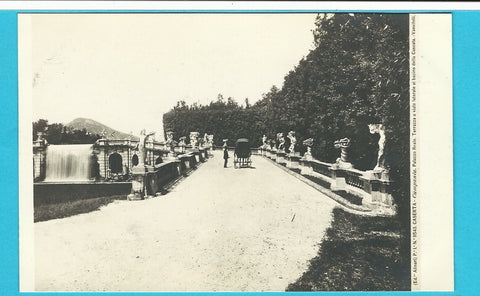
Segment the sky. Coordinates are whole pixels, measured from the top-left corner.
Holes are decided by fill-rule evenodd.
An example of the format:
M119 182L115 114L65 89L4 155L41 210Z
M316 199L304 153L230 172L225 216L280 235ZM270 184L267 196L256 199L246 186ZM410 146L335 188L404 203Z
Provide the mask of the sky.
M157 138L163 138L162 119L163 113L168 112L180 99L190 103L207 104L221 93L225 98L231 97L243 104L246 97L251 104L258 100L274 85L280 88L284 78L313 47L313 33L315 14L33 14L31 18L32 84L33 120L44 119L65 124L78 117L90 118L123 132L138 134L142 128L157 132Z

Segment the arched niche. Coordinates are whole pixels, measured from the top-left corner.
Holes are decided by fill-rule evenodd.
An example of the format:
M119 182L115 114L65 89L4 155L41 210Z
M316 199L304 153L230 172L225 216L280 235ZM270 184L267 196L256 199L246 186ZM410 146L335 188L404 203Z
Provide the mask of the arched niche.
M123 163L122 156L118 153L115 152L109 156L109 168L111 172L111 173L115 174L122 173L123 169Z
M132 166L137 166L139 163L139 156L138 158L137 154L134 154L132 157Z

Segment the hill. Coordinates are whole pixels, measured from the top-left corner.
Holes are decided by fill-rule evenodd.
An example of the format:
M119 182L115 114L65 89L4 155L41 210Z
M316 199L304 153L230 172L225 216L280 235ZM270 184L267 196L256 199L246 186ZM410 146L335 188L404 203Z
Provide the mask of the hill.
M116 130L94 120L85 118L77 118L65 125L67 128L80 130L85 129L90 133L101 135L104 133L108 139L133 139L137 140L138 137L122 132Z

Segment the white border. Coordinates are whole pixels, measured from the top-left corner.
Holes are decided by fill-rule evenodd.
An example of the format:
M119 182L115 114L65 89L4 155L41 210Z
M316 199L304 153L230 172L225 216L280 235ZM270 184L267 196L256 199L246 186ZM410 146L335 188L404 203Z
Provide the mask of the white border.
M411 127L411 160L412 218L412 291L454 291L454 248L453 231L454 227L453 210L453 118L452 101L453 97L452 78L452 21L451 14L416 14L410 16L410 31ZM415 32L411 31L415 23Z
M34 291L34 223L33 187L32 138L32 92L31 77L33 77L31 71L32 59L31 38L31 20L30 15L19 15L18 20L18 83L19 97L18 101L19 147L19 255L19 286L21 292Z

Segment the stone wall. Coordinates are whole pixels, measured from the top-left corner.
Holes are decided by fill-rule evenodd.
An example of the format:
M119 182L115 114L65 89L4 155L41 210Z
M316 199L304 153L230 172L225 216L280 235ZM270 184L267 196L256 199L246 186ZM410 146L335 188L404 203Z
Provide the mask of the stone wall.
M110 164L109 160L111 155L117 153L121 156L122 162L122 172L118 173L118 175L127 175L133 169L132 159L134 155L139 153L136 148L138 141L126 140L110 140L102 139L93 144L94 150L94 154L96 155L99 169L100 179L103 180L112 178L112 175L110 171ZM48 144L44 141L35 141L33 144L33 177L35 181L42 181L45 179L46 161L47 163L46 152L48 148ZM147 146L146 165L154 165L156 160L159 156L163 158L168 154L168 150L163 143L157 143L149 142Z
M33 147L33 177L34 181L40 181L44 179L45 178L46 168L46 146L44 142L42 141L35 141Z

